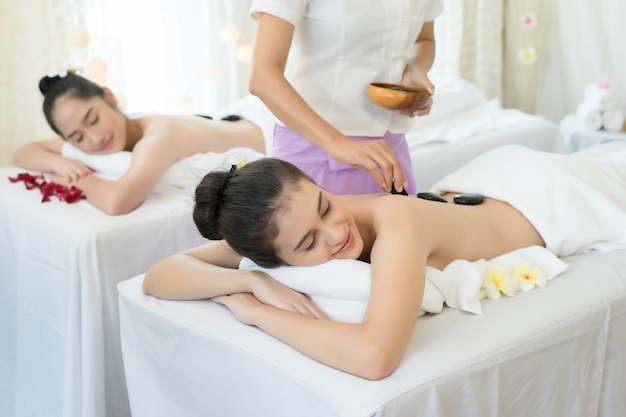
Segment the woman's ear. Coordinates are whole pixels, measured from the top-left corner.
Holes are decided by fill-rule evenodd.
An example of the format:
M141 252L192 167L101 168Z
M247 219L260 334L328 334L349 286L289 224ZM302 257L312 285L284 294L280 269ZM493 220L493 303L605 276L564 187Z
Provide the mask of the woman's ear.
M110 89L106 87L102 87L105 97L112 105L117 106L117 99L115 95Z

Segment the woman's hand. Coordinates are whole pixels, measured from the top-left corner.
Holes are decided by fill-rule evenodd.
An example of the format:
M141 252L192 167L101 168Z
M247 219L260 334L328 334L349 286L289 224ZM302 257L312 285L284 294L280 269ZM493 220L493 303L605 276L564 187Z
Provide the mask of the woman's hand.
M256 325L255 320L258 308L268 304L263 303L254 295L250 293L233 293L235 294L215 297L211 299L226 306L237 319L242 323L248 325ZM287 308L283 310L295 312L311 318L323 319L327 319L326 315L314 306L314 309L319 310L319 314L315 315L310 311L306 309L304 314L297 308Z
M384 140L380 139L376 140L358 141L344 137L344 139L335 141L332 149L324 149L334 160L345 165L349 165L369 173L384 192L390 192L392 183L395 184L396 191L402 191L408 184L400 162Z
M236 294L220 296L211 299L226 306L241 323L248 325L254 325L255 309L263 305L253 294L249 293L234 293Z
M92 173L92 170L78 160L61 157L54 162L53 168L57 178L52 181L64 185L75 183L83 177Z
M255 281L251 288L255 299L265 304L273 306L284 310L296 312L304 316L320 319L328 319L327 315L312 302L308 297L301 293L292 289L277 281L268 275L263 273L259 273L259 279Z

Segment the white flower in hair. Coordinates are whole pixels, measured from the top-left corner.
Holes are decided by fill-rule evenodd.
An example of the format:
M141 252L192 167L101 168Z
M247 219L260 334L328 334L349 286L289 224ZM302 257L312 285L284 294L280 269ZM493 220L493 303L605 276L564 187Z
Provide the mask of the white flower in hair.
M223 160L222 167L227 170L236 170L242 167L248 162L246 157L240 154L238 155L230 155Z
M72 66L69 62L65 61L64 64L54 69L49 70L47 74L46 75L50 78L57 76L61 78L65 78L69 73L76 73L80 72L80 68Z

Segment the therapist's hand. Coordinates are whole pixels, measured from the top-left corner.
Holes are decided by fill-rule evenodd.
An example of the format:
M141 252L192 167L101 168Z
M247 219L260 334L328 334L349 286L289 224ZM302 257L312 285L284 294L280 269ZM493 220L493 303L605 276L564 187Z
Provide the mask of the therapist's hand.
M427 74L419 70L413 66L407 66L402 78L401 84L409 87L426 89L433 97L435 90L434 86L428 77ZM432 107L433 101L432 97L427 106L412 112L397 110L395 112L402 115L410 117L426 115L430 113Z
M369 173L384 192L391 192L392 182L398 192L407 187L407 181L400 163L385 141L381 139L376 140L360 141L353 140L344 136L343 138L334 142L331 149L324 149L335 161L347 165L360 169Z

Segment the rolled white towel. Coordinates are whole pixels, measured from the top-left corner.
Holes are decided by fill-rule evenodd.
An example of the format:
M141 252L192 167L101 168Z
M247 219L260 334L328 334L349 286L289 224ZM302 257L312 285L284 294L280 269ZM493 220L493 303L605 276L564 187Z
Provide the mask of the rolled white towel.
M584 94L585 100L593 103L594 107L602 111L606 111L611 110L620 106L619 98L617 92L604 83L595 83L586 87Z
M622 131L624 127L625 115L625 110L621 108L617 108L603 112L602 117L602 125L605 130L613 132Z
M596 131L601 129L603 125L603 121L602 112L593 102L586 100L579 104L576 111L577 115L587 129L592 131Z

